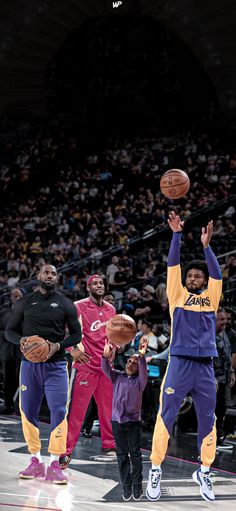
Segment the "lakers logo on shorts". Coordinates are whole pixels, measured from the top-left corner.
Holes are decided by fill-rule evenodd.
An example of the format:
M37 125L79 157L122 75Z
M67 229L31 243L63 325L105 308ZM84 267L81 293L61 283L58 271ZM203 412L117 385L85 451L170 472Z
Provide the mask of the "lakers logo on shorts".
M168 393L166 394L170 395L175 393L175 390L173 388L169 387L165 389L165 393Z
M27 386L26 386L22 384L21 387L21 391L26 391L27 390Z

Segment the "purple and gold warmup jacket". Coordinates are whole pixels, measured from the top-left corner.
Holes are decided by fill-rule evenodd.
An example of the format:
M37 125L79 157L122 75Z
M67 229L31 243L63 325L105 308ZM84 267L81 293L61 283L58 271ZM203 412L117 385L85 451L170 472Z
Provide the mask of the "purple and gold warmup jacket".
M170 355L175 356L181 356L197 358L212 357L218 357L215 338L216 326L216 315L222 291L222 278L220 268L214 253L210 247L204 249L205 257L208 268L209 276L208 287L198 294L190 292L182 284L180 261L180 255L181 233L173 233L172 240L168 257L167 282L167 291L171 320L171 330Z

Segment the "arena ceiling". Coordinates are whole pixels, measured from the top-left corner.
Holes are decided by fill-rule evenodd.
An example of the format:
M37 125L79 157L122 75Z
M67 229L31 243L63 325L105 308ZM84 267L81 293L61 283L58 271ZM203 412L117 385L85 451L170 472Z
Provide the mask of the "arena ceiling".
M156 19L172 30L184 40L201 62L215 86L222 110L231 118L232 122L236 122L236 67L235 63L236 47L236 0L123 0L122 5L113 9L112 0L8 0L1 3L0 12L0 112L30 112L36 114L42 114L45 110L44 78L46 67L69 33L83 21L89 17L104 15L115 15L119 12L137 15L142 14Z

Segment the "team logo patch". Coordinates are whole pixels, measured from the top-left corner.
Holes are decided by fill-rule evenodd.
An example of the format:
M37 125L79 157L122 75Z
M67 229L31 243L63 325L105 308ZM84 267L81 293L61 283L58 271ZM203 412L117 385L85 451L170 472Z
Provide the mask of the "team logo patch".
M27 390L27 386L26 386L22 384L21 387L21 388L22 391L26 391Z
M170 395L175 393L175 390L173 388L169 387L165 389L165 393L168 393L166 394Z
M100 329L101 327L106 325L106 321L104 322L99 321L101 320L97 320L91 324L90 330L92 331L96 331Z
M55 438L59 438L62 437L62 429L60 428L59 427L56 433Z
M57 308L58 306L58 304L56 303L51 303L50 306L54 308Z
M88 381L80 381L79 385L88 385Z

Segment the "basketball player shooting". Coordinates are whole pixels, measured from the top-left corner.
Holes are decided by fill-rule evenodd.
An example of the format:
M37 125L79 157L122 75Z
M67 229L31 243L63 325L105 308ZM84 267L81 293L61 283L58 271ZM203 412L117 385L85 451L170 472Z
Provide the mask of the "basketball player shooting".
M38 290L24 297L16 302L11 318L7 326L6 337L9 342L20 345L23 353L28 336L37 335L49 341L50 350L46 361L38 363L29 362L24 356L21 365L20 390L20 407L24 437L32 456L29 466L20 472L20 478L31 479L42 477L57 484L67 484L67 476L63 474L59 466L59 455L65 452L67 432L67 423L66 416L67 412L68 382L67 364L65 358L65 348L75 345L81 340L81 329L74 303L63 294L55 290L57 281L57 272L55 267L50 265L44 265L38 276L40 286ZM41 445L39 433L38 414L44 393L50 410L51 426L50 438L48 450L50 454L50 464L46 470L40 453ZM88 354L77 351L77 357L81 363L86 363L89 359ZM66 327L69 329L69 334L65 339Z
M154 501L159 499L161 494L160 486L162 473L161 464L165 457L174 422L184 398L190 392L193 399L198 421L198 447L201 460L201 467L193 473L193 480L199 484L202 498L209 501L215 500L209 469L215 458L216 446L215 410L216 398L216 388L212 357L218 357L215 341L216 315L222 290L222 281L221 272L216 258L209 244L213 233L213 221L209 222L206 228L202 228L201 240L205 256L205 261L193 261L188 265L185 275L185 286L182 285L180 261L180 246L184 222L172 211L169 216L168 223L173 233L168 259L167 278L167 294L169 302L171 321L171 335L169 364L161 386L160 405L153 436L151 457L152 467L150 471L146 493L148 499Z

